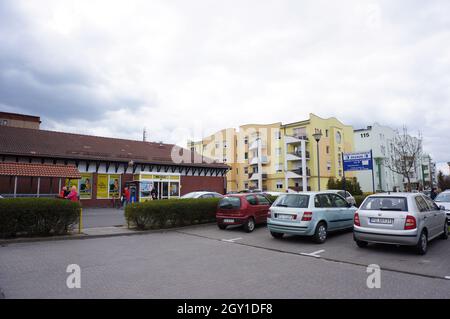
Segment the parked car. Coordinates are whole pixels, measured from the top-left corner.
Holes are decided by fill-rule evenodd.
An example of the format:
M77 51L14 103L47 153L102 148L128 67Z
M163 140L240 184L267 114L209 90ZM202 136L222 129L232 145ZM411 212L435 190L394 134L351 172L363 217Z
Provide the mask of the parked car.
M364 201L354 218L354 240L359 247L366 247L369 242L389 244L415 246L418 253L422 255L426 253L429 241L439 236L444 239L448 239L448 231L447 218L444 210L440 209L430 198L420 193L391 193L387 194L379 194L368 196Z
M447 219L450 226L450 190L448 190L443 192L442 192L436 196L435 201L436 202L438 206L442 206L445 211L446 211Z
M182 199L190 199L217 198L222 198L223 196L223 195L216 192L200 191L196 191L198 192L194 192L188 193L180 197Z
M330 192L303 192L305 193L287 194L282 195L275 201L270 209L270 216L267 222L268 228L271 234L275 238L282 238L284 234L307 236L312 236L315 242L320 243L325 243L329 232L338 230L349 229L353 228L353 218L357 208L350 204L340 195Z
M0 195L0 199L3 199L4 197Z
M255 228L255 224L267 223L267 217L271 203L266 197L260 194L246 193L248 194L239 194L227 195L220 200L216 214L217 225L221 229L225 229L230 225L243 225L245 232L252 232Z
M347 202L355 206L356 206L356 201L354 197L347 191L341 190L329 190L327 191L332 192L341 196L345 198Z

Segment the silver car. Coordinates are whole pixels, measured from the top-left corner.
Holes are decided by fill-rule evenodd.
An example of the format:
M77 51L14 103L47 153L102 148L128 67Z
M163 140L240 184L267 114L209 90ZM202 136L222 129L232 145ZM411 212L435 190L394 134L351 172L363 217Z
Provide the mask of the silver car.
M341 196L345 198L348 203L354 205L352 206L356 206L356 201L354 197L347 191L341 190L328 190L328 192L332 192Z
M402 245L415 246L418 253L422 255L426 253L429 241L439 236L444 239L448 239L448 233L447 218L444 210L440 209L430 198L420 193L391 193L387 194L379 194L368 196L364 201L359 210L355 213L354 222L354 239L359 247L366 247L369 242Z

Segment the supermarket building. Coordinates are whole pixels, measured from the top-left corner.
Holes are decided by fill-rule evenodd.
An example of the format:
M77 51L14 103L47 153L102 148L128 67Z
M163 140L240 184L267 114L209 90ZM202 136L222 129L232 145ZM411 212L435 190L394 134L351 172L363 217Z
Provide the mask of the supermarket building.
M48 131L39 129L40 119L36 117L0 112L1 123L0 128L0 194L5 197L52 197L59 193L62 186L76 186L84 207L109 207L118 201L124 187L130 187L135 201L151 200L150 190L155 189L159 199L177 198L192 191L207 190L222 193L226 193L226 175L229 167L222 163L216 163L193 152L170 144L148 142ZM27 126L20 122L32 121L36 126ZM14 118L14 122L3 119Z

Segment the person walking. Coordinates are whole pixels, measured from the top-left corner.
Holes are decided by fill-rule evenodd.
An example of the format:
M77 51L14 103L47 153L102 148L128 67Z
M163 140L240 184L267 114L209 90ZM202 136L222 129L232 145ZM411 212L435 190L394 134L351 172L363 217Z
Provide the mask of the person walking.
M436 188L434 187L433 186L430 193L430 197L433 201L435 199L437 195Z
M76 186L72 186L70 193L69 193L65 198L70 200L74 202L78 202L78 195Z
M125 209L126 205L130 202L130 193L128 187L125 187L123 191L122 198L122 205Z
M65 198L69 193L67 190L67 187L65 186L63 186L59 194L60 199L61 198Z

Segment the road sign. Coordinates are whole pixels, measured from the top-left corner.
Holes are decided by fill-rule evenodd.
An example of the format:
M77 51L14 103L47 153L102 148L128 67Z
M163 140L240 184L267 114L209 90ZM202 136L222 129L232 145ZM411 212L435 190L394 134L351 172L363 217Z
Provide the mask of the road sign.
M372 170L373 168L373 160L371 151L367 151L369 152L348 153L344 153L343 156L343 165L344 171L353 171L368 170Z

